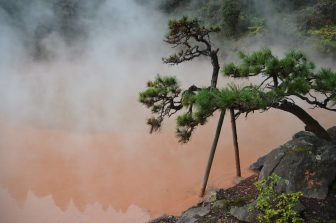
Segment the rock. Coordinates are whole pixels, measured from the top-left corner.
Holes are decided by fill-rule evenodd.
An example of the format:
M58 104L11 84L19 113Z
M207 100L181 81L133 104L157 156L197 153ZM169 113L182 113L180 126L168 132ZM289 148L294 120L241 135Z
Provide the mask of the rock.
M272 151L265 157L264 164L261 170L259 177L260 180L271 175L276 166L278 165L281 160L285 155L288 150L288 148L283 146L280 146L280 147Z
M150 221L147 223L175 223L177 221L177 217L168 215L164 215L160 217Z
M242 182L244 179L243 177L235 177L233 181L233 184L236 185Z
M214 190L207 192L203 199L204 202L206 202L210 203L215 202L217 198L216 199L217 194L218 193Z
M225 199L221 199L223 200L218 200L213 203L212 206L213 209L221 209L225 207L226 207L227 203L227 200Z
M336 126L329 128L327 131L331 137L333 141L336 141Z
M262 168L264 164L264 162L266 158L266 156L263 156L261 157L254 163L249 166L249 170L250 169L254 171L260 171Z
M262 166L259 177L260 180L268 177L274 172L282 178L281 182L276 188L278 192L293 192L302 191L305 197L323 199L327 196L328 188L336 177L336 142L328 142L315 136L312 132L299 132L292 137L294 138L285 144L275 149L268 154L257 161L255 166ZM327 130L336 132L336 127Z
M296 205L293 209L299 213L300 213L305 210L305 207L299 200Z
M187 210L187 211L183 213L181 217L176 223L194 223L199 219L197 218L202 217L204 216L210 212L210 205L206 205L206 206L195 207Z
M241 221L248 222L256 222L257 214L253 209L256 205L256 201L251 202L251 203L241 207L232 207L230 210L230 214L236 218Z

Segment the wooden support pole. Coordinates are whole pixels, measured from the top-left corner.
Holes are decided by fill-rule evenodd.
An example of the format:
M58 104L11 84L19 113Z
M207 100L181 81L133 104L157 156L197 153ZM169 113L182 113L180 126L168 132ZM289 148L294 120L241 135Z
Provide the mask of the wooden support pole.
M214 157L216 150L218 142L218 141L222 127L225 114L225 110L222 110L220 114L219 120L217 126L215 136L212 144L208 161L204 176L203 182L200 195L202 197L204 196L211 168Z
M230 111L231 120L232 134L234 147L235 155L236 169L236 173L237 177L241 177L240 159L239 155L239 151L237 135L236 120L235 121L234 109L231 108Z

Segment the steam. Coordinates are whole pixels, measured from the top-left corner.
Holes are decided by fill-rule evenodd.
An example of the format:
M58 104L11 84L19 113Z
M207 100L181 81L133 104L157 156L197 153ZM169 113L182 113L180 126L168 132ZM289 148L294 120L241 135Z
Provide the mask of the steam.
M2 62L0 82L2 87L0 94L4 96L0 112L5 117L10 116L13 120L18 118L53 127L70 128L116 128L116 122L123 119L123 106L129 101L136 101L137 92L142 88L141 83L145 83L148 76L158 72L163 49L161 39L164 32L165 19L150 7L146 8L131 1L104 1L99 4L95 13L90 13L91 17L78 14L75 24L80 24L82 32L77 35L76 30L67 30L69 41L61 30L58 23L59 18L52 9L40 4L26 6L23 15L22 23L19 27L11 26L8 16L7 22L1 25L2 32L0 45L2 50L0 57ZM36 38L37 32L44 32L41 38ZM84 1L80 4L86 5ZM24 26L22 31L20 26Z

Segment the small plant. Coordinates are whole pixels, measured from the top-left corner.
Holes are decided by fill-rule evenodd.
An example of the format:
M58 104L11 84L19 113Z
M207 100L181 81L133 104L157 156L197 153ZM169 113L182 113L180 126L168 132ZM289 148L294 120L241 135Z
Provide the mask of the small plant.
M304 221L299 215L299 214L295 209L295 207L298 203L299 196L303 196L301 192L291 193L283 193L279 194L275 192L275 188L279 183L282 178L274 173L266 179L265 179L255 184L259 192L256 202L256 209L258 213L257 220L258 222L267 223L299 223Z
M317 37L319 40L317 44L318 44L318 49L324 52L330 52L335 51L336 47L336 26L326 26L319 29L317 29L309 30L308 33L310 36Z

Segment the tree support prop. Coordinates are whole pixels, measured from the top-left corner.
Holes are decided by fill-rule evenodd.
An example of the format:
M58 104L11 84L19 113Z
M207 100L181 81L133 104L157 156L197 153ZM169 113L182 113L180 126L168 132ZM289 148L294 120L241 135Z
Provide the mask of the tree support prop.
M232 107L230 110L231 120L232 134L234 147L235 153L236 171L236 173L237 177L241 177L240 159L239 154L239 150L237 134L236 122L234 113L234 109Z
M206 169L205 173L201 190L200 196L203 197L204 195L208 180L212 164L216 150L218 142L218 141L222 127L225 114L225 110L222 110L219 119L218 124L216 130L215 136L212 144L210 153Z

